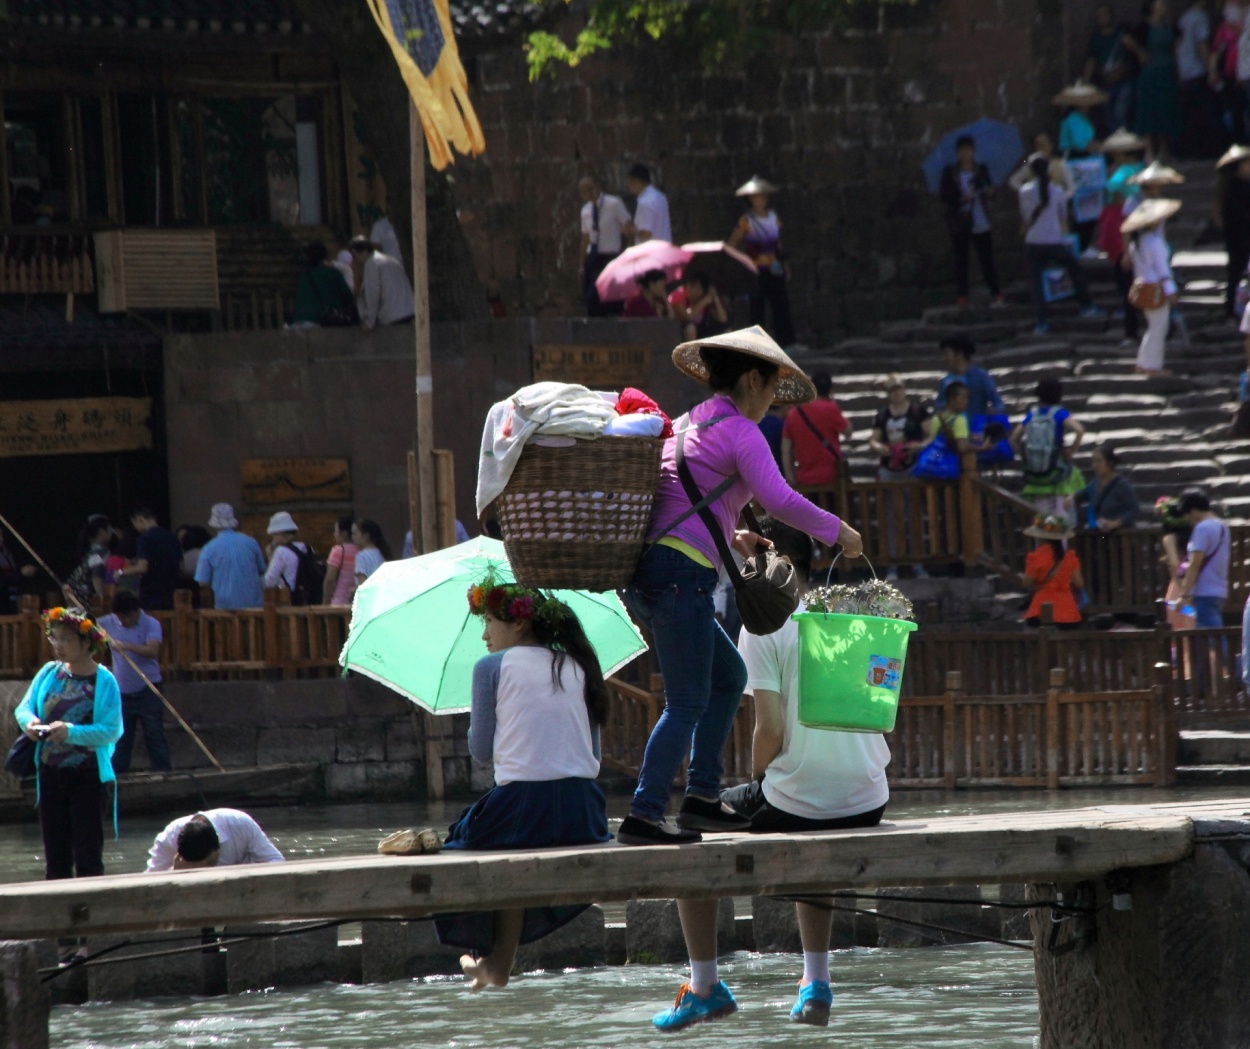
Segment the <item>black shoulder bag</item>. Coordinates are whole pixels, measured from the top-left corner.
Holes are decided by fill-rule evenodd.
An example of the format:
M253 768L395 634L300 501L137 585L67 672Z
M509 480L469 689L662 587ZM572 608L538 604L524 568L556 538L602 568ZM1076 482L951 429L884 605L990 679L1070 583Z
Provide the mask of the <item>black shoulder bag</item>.
M697 512L712 538L735 590L735 601L745 629L751 634L764 635L780 630L797 609L799 602L799 581L793 567L772 549L760 547L755 555L746 559L743 569L739 570L714 515L709 508L709 498L702 495L685 460L684 449L685 430L677 434L676 463L679 476L692 505L692 513ZM758 534L760 527L749 505L742 510L747 526ZM717 498L736 480L736 476L728 479L715 489L712 498Z

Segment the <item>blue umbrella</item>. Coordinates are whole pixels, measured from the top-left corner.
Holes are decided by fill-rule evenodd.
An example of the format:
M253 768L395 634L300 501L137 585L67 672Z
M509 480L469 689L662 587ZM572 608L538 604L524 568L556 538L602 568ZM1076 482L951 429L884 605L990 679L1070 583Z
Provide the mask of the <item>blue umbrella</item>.
M923 162L922 167L929 190L935 193L939 191L942 169L956 160L955 142L962 136L969 135L975 140L977 160L987 166L993 185L1002 184L1018 166L1025 155L1025 148L1020 134L1014 125L986 118L982 118L947 133Z

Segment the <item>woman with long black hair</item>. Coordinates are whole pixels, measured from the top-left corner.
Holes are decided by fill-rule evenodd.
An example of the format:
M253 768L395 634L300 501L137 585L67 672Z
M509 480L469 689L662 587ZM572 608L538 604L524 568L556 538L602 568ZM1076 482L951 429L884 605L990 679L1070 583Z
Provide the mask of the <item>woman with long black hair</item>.
M372 520L363 519L354 523L351 528L351 538L357 549L354 571L355 581L358 587L385 562L393 559L391 551L380 526Z
M490 654L479 660L474 669L469 748L475 760L493 764L495 785L451 826L446 849L501 850L583 845L608 841L605 798L596 781L600 766L599 731L607 716L607 690L596 654L576 615L566 604L542 592L503 582L489 573L468 592L469 612L484 619L483 638ZM585 905L518 909L444 916L435 920L440 942L470 950L460 961L473 990L507 984L518 945L539 939L570 921L585 909Z
M1028 159L1032 178L1019 189L1019 204L1023 223L1026 255L1031 270L1033 295L1037 320L1035 334L1048 334L1046 271L1052 268L1062 268L1071 280L1081 306L1080 317L1100 317L1104 312L1092 303L1086 280L1078 261L1066 228L1068 193L1050 180L1050 157L1037 153Z

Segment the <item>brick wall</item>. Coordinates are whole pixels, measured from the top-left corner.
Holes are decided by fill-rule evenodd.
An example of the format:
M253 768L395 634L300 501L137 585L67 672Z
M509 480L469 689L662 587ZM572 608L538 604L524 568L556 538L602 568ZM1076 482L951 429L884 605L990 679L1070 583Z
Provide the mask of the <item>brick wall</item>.
M624 193L628 164L643 160L671 199L675 240L718 239L728 236L741 210L732 190L757 172L782 187L775 200L794 259L794 296L798 325L828 335L950 298L948 245L938 206L924 187L918 164L944 131L981 116L1013 120L1027 136L1059 119L1048 98L1063 79L1067 17L1062 0L924 0L883 9L860 4L861 24L854 30L801 35L739 74L705 73L689 58L659 44L641 52L598 58L529 84L522 53L516 47L482 55L472 65L471 95L484 126L488 151L478 160L460 160L454 172L462 219L482 279L499 284L510 307L522 313L560 313L577 309L578 176L597 173L610 191ZM1017 242L1014 201L1000 194L997 223L1004 248ZM559 30L566 36L578 27L572 14Z

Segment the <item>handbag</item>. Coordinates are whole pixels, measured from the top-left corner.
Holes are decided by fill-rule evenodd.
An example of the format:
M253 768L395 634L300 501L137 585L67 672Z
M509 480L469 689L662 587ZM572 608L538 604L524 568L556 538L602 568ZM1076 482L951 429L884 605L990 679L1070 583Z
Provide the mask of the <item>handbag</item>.
M25 778L35 775L35 757L36 745L24 732L19 735L10 748L6 757L4 765L5 771L18 778Z
M676 462L679 477L692 504L692 511L698 514L711 535L735 591L735 603L745 630L756 635L767 635L781 629L797 609L799 602L799 580L793 567L772 549L762 548L746 560L740 572L711 509L708 498L702 495L684 457L684 430L677 435ZM758 534L760 526L748 504L742 512L748 527ZM713 491L724 492L737 477L730 477Z
M1161 282L1146 282L1136 278L1130 287L1127 298L1131 306L1141 311L1161 309L1166 303L1167 297Z
M912 475L918 478L944 480L958 479L961 474L960 456L948 446L944 434L940 434L921 450L912 469Z

